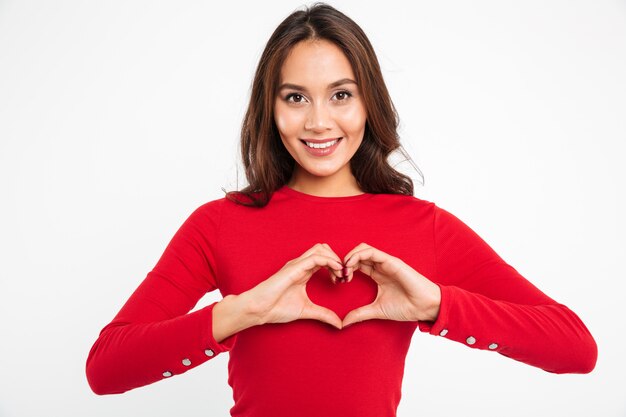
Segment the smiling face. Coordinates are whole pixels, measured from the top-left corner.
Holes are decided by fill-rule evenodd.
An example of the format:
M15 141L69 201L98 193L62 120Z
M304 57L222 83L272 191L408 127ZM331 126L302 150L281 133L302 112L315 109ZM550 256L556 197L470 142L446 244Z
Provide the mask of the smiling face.
M359 147L363 139L367 116L365 107L350 63L340 48L328 40L300 41L293 47L282 66L274 109L274 117L282 142L297 163L292 177L287 185L300 191L318 195L358 194L360 191L350 170L349 162ZM317 149L307 146L307 142L316 142Z

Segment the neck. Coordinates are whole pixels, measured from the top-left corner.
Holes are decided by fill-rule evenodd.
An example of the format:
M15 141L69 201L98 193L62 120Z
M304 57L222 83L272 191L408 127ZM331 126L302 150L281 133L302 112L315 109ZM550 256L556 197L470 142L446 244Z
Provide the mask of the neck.
M333 197L350 196L362 194L364 193L359 187L354 176L351 176L345 180L337 181L336 179L315 177L315 179L308 180L300 179L296 180L294 176L286 185L294 190L311 195L323 197Z

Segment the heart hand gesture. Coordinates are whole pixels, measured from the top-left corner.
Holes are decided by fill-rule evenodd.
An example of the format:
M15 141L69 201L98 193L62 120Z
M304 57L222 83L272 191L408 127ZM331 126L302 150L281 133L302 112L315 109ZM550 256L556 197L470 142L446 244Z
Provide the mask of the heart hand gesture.
M366 244L362 243L347 254L343 263L327 244L318 243L298 257L289 261L276 273L247 292L247 298L260 324L267 323L284 323L300 319L313 319L325 322L339 329L360 321L372 319L381 319L401 321L435 321L438 315L441 296L439 287L398 258L390 255ZM334 282L351 282L354 271L358 269L373 279L378 285L377 297L373 302L349 312L342 321L332 310L313 303L309 298L306 291L306 285L311 276L322 267L328 269ZM341 280L343 273L347 273L347 280Z

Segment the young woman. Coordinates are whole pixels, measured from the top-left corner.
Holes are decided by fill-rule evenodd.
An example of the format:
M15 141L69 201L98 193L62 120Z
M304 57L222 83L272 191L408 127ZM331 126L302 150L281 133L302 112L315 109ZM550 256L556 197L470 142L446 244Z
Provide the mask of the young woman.
M184 373L229 350L229 379L235 402L230 415L257 417L325 416L394 417L400 400L405 357L415 329L462 344L470 348L490 351L554 373L588 373L596 366L597 343L576 314L540 291L495 253L476 233L452 214L430 202L414 197L412 180L390 167L387 159L391 152L402 149L397 134L398 119L372 46L359 26L344 14L323 3L292 14L279 25L267 43L257 69L241 136L242 154L249 185L240 192L232 192L198 207L179 228L154 268L96 340L87 359L87 378L96 394L119 393ZM189 314L203 294L219 289L224 299Z

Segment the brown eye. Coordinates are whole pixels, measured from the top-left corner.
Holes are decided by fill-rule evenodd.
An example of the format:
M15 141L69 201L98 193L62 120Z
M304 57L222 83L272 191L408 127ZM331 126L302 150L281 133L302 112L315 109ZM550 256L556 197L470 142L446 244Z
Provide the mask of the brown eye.
M293 94L290 94L285 97L285 100L289 102L291 98L294 98L294 101L291 101L295 103L299 103L302 101L303 97L302 95L295 93L291 93Z
M351 97L352 95L350 92L346 91L340 91L335 94L339 100L340 101L344 101Z

